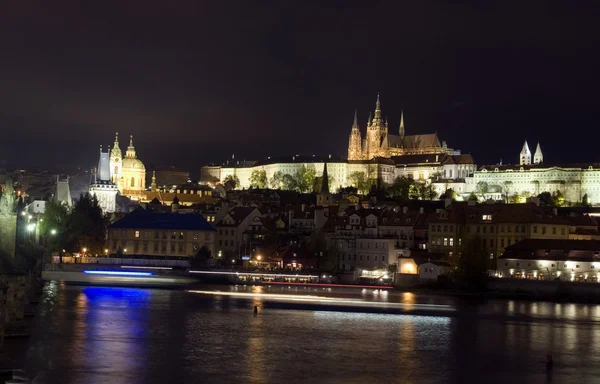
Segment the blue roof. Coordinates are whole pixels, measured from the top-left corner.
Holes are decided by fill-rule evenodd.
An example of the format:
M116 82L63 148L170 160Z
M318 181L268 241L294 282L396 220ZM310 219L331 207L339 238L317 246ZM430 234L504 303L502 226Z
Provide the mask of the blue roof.
M114 229L146 229L169 230L185 230L208 231L216 231L214 227L206 221L202 215L196 214L159 213L141 209L137 209L125 216L121 219L112 224L109 228Z

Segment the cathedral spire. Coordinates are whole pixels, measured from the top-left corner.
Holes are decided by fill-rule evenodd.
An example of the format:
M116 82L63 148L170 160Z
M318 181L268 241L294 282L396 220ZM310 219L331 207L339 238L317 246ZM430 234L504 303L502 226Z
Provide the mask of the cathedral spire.
M534 164L538 164L543 163L543 156L542 152L539 141L537 144L537 146L534 155Z
M155 171L154 169L152 175L151 190L152 192L156 192L157 188L156 179Z
M523 147L520 153L520 165L530 165L531 163L531 154L527 141L525 140Z
M322 181L320 193L322 194L327 193L328 195L329 191L328 176L327 167L327 163L325 161L324 165L324 168L322 176Z
M405 130L403 114L403 109L401 112L401 117L399 129L399 134L402 139L405 135Z
M373 120L373 124L379 124L382 122L381 113L380 97L378 92L377 98L375 111Z
M358 123L357 114L357 110L355 109L354 119L352 128L354 128L358 129Z
M136 158L136 152L133 143L133 135L130 135L130 142L126 152L126 157L129 158Z

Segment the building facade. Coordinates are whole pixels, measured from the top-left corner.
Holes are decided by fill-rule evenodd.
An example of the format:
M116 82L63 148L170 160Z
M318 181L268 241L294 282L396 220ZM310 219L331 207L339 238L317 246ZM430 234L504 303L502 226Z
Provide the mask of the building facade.
M565 201L574 203L581 202L586 194L589 203L600 204L600 163L553 164L544 162L544 157L539 142L532 157L527 141L525 142L520 153L516 164L508 165L502 164L482 166L478 169L471 172L461 179L449 180L442 179L433 181L433 185L437 192L441 194L450 187L465 199L471 193L475 193L481 200L512 200L518 202L523 202L529 197L534 197L543 192L556 193L560 192L564 197Z
M139 200L146 187L146 170L143 162L137 156L135 148L133 144L133 136L130 136L130 141L124 157L122 157L122 153L120 147L118 133L116 133L114 145L110 152L110 181L117 185L119 192L123 195L128 197L133 200Z
M111 225L108 230L107 250L112 255L122 253L123 257L140 257L151 258L155 257L168 258L188 258L194 255L202 246L206 246L215 255L215 246L216 232L214 227L208 223L202 215L194 214L160 213L144 210L140 208L130 213Z

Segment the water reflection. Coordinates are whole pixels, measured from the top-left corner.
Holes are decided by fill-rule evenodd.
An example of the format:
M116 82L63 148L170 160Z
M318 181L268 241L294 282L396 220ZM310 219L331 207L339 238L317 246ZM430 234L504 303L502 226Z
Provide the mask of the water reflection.
M511 382L546 383L547 377L544 362L547 353L553 353L555 364L553 382L588 382L587 378L600 376L600 306L491 300L464 300L390 291L332 290L292 288L206 286L201 288L206 294L194 294L189 292L48 285L32 333L29 365L35 373L43 371L42 383L130 383L201 382L254 383L274 382L297 383L343 382L452 383L502 383ZM422 314L380 314L326 310L311 306L310 302L301 301L291 310L268 305L273 295L329 297L331 301L371 301L380 305L437 306L457 308L455 312L434 311ZM252 307L259 306L259 314L254 317Z

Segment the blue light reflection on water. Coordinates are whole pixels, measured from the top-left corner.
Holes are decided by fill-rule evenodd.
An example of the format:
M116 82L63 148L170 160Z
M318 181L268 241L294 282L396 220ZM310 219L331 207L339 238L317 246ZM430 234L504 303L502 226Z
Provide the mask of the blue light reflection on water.
M109 378L114 379L123 373L122 378L127 377L126 373L131 371L144 372L147 363L146 356L147 347L145 341L148 337L149 302L153 291L147 289L127 288L85 287L80 294L86 302L85 309L85 331L80 341L84 359L81 363L88 366L92 363L95 371ZM73 358L80 359L79 355Z

